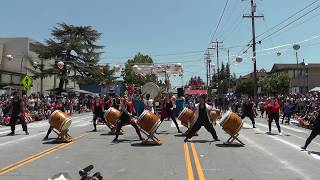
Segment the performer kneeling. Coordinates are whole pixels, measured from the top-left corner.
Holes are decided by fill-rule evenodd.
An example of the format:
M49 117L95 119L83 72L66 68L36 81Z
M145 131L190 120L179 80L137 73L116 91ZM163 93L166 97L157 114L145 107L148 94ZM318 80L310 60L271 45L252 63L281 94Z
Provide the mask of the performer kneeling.
M311 142L317 135L320 135L320 115L319 110L316 118L316 119L314 123L313 128L311 133L307 139L304 146L302 147L301 148L301 149L306 150L307 147Z
M209 114L211 110L213 110L211 106L206 103L207 98L206 95L201 95L199 99L199 104L196 104L195 117L197 120L191 128L189 132L187 134L185 139L183 140L187 143L188 139L192 138L197 131L199 131L202 126L204 126L208 132L210 132L212 136L215 141L220 141L217 135L212 123L209 121L210 117Z
M123 126L127 124L131 124L135 129L137 134L138 134L140 140L144 140L144 138L142 138L139 128L137 124L137 120L134 118L133 117L135 113L135 110L132 103L130 99L128 99L125 97L122 101L120 105L121 115L117 123L116 128L116 136L114 140L111 142L118 143L119 141L118 139L120 131Z

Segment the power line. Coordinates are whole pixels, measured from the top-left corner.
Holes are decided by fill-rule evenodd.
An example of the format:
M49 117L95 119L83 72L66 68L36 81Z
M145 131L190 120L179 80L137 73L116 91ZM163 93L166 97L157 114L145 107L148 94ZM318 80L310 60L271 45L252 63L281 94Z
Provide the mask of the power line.
M320 0L315 0L317 1L314 1L311 3L305 6L305 7L291 15L287 18L283 20L279 23L272 27L266 31L262 33L255 37L257 37L257 38L265 34L275 28L279 26L287 21L298 14L305 10L313 5ZM251 46L247 47L249 46L245 47L242 49L241 50L238 54L242 54L240 53L244 54L241 52L246 52L247 50L251 48ZM253 41L251 40L246 44L249 44Z
M292 27L290 28L292 29L288 29L279 33L273 37L276 37L280 35L293 29L311 20L319 16L320 14L320 13L317 14L305 20L300 23L295 25Z
M154 57L167 56L171 56L180 55L191 54L202 53L205 51L201 50L195 50L197 51L192 51L180 52L174 53L158 54L148 54L146 55ZM121 57L104 57L100 59L115 59L113 60L120 59L127 59L135 57L133 56L125 56Z
M265 37L261 39L261 41L265 40L270 37L279 32L285 28L296 22L302 18L306 16L312 12L320 8L320 5L316 7L306 13L292 21L286 25L282 27L274 32Z
M234 13L239 9L241 10L241 7L240 6L236 6L237 4L235 3L234 2L232 7L229 3L229 7L231 14L226 14L227 18L223 24L224 24L217 33L217 38L218 36L221 40L226 31L223 30L228 27L230 23L229 22L233 23L232 22L233 19L232 18ZM230 24L233 25L235 24ZM237 15L236 17L238 17Z
M209 44L210 45L213 40L220 25L222 19L224 15L226 8L228 4L229 0L227 0L225 4L224 8L220 17L218 23L212 36Z
M302 9L296 12L287 18L283 20L279 23L273 26L266 31L258 35L257 38L269 32L273 29L279 26L295 16L301 12L312 6L314 4L320 0L315 0L317 1L314 1L306 6Z
M226 31L223 35L225 34L229 34L230 35L225 38L224 37L224 41L228 40L234 32L240 28L243 21L243 18L237 19L239 21L237 21L231 24L235 25L231 28L230 29L232 30L227 33ZM248 3L247 6L246 6L240 11L242 15L243 14L244 14L247 9L248 9L249 5Z

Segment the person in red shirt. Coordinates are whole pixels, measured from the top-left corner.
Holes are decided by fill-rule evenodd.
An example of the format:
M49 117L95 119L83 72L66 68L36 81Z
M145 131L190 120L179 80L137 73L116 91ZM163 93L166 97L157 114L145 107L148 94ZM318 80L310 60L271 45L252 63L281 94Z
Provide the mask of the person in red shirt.
M274 119L276 124L276 125L279 132L279 135L282 135L280 126L279 121L280 106L278 102L278 99L273 97L270 102L267 106L267 111L269 120L268 122L269 130L268 134L271 134L271 124Z
M52 103L51 108L51 114L56 110L61 110L59 111L65 112L64 103L63 105L61 98L63 97L57 96L56 98L56 102ZM49 129L48 127L47 133L43 140L48 140L49 136L53 130L54 128L54 127L50 125Z
M138 135L140 140L144 140L144 139L141 135L140 129L139 128L137 124L137 119L134 117L136 113L136 111L130 98L126 97L124 97L121 101L120 105L121 115L117 123L116 127L116 131L115 135L116 135L115 139L111 142L115 143L119 143L119 142L118 138L122 127L128 124L132 125L135 129L137 134Z
M97 131L96 127L97 123L97 118L99 117L102 121L103 122L108 126L108 125L104 117L104 108L105 104L103 99L102 99L98 96L96 96L94 100L92 102L93 118L93 123L94 127L93 132L96 132Z

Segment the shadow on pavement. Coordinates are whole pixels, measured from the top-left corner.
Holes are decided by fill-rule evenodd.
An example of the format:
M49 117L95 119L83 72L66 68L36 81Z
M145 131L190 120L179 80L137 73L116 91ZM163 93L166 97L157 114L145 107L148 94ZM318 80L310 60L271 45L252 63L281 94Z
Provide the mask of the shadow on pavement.
M131 146L134 147L147 147L160 146L159 144L149 144L135 143L131 143Z
M235 143L229 144L221 143L223 144L216 144L217 147L228 148L228 147L231 148L238 148L245 147L243 145Z
M313 151L309 151L308 154L314 154L320 156L320 152Z
M184 134L176 134L173 136L178 137L185 137L187 135L183 133Z
M194 143L211 143L216 141L213 140L189 140L189 142Z
M44 144L62 144L62 143L55 140L50 140L52 141L48 141L41 143Z
M274 136L276 135L280 135L275 133L269 133L267 132L264 134Z

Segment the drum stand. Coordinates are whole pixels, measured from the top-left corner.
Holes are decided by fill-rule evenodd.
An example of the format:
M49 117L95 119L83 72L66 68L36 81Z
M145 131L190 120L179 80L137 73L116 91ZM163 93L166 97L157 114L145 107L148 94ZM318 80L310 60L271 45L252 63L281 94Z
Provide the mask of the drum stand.
M65 131L59 132L58 130L54 129L52 130L59 136L56 138L56 142L61 143L68 143L72 141L72 137L69 135L67 131Z
M227 144L232 144L235 140L239 142L240 144L244 146L245 145L240 139L239 141L238 135L239 137L239 133L234 134L236 135L229 136L231 137L224 143Z
M151 133L146 132L146 131L140 128L141 132L145 134L147 137L147 139L143 140L141 143L141 144L146 145L162 145L162 143L160 139L159 139L154 135L156 131L159 127L161 125L161 121L158 121L154 127L151 131ZM152 140L149 140L150 139Z
M109 130L108 135L115 135L116 133L116 126L115 126L108 122L106 122L106 125L109 127L110 131ZM119 134L119 135L123 135L124 134L124 130L123 132L122 128Z

